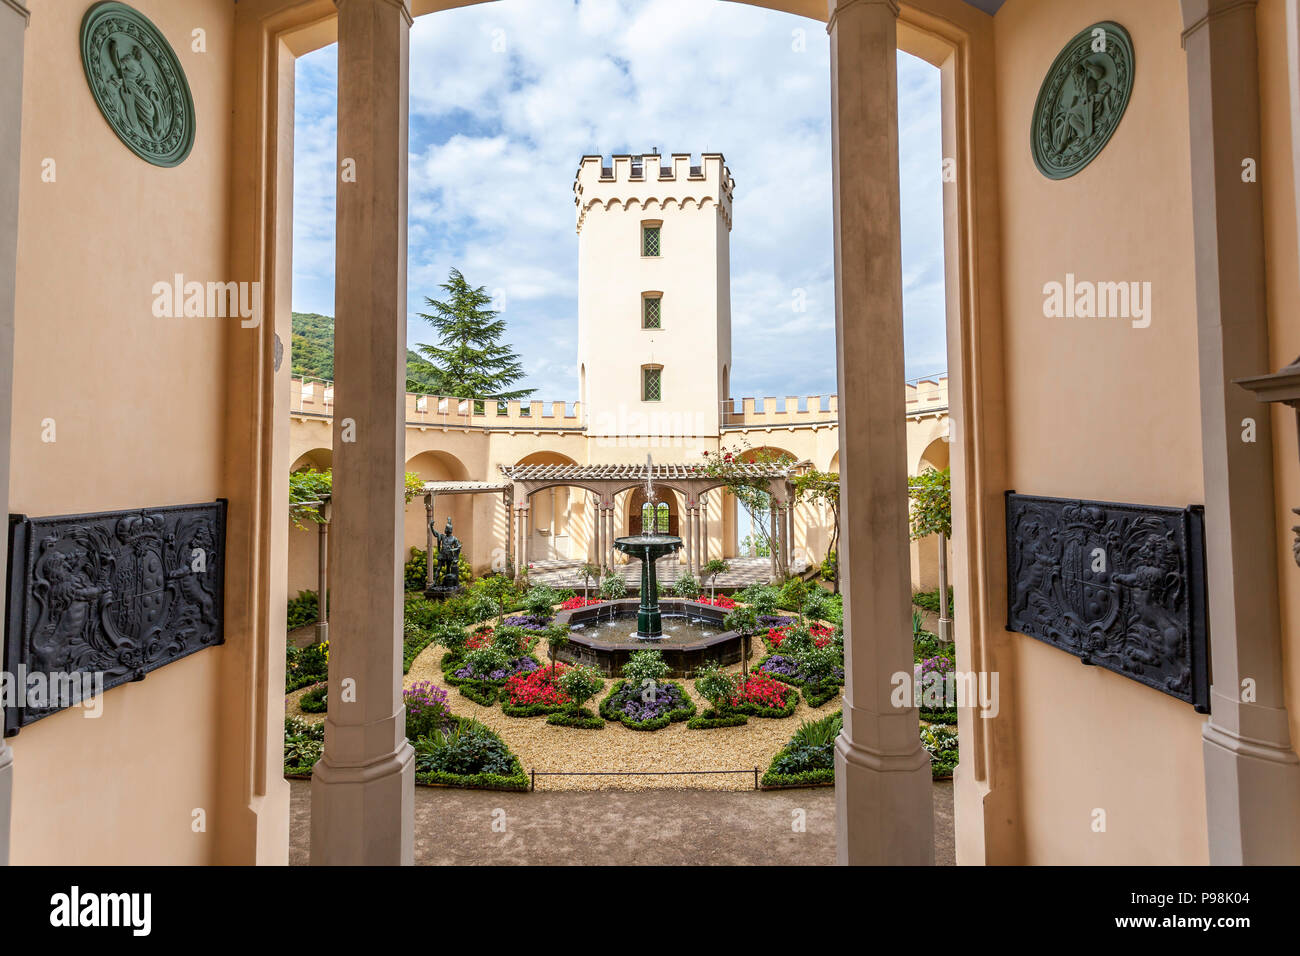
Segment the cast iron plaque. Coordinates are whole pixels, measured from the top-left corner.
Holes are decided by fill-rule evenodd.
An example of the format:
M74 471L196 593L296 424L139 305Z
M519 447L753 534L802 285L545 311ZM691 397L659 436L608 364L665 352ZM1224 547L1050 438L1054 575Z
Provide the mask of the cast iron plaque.
M1080 657L1083 663L1098 665L1192 704L1198 712L1209 713L1208 629L1205 590L1203 510L1199 505L1182 509L1095 501L1035 497L1006 493L1008 564L1008 629L1033 637Z
M120 2L109 0L90 6L83 18L81 29L81 52L84 72L92 94L104 118L125 145L144 160L160 167L174 167L184 161L193 146L195 135L195 105L181 63L161 31L142 13Z
M5 639L5 669L22 687L33 674L50 689L86 675L102 675L103 690L144 677L148 672L209 646L223 643L225 499L209 503L82 515L35 518L10 515L8 605ZM41 700L11 691L4 696L6 736L71 704L66 700Z
M1086 28L1067 43L1053 62L1044 79L1034 107L1031 132L1031 152L1037 167L1048 179L1059 180L1073 176L1089 164L1103 149L1118 126L1130 99L1134 80L1134 53L1130 36L1119 23L1105 21Z

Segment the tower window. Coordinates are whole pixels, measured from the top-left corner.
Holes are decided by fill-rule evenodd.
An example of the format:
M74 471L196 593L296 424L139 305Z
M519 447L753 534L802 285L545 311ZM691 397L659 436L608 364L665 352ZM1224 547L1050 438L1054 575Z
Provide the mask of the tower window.
M657 224L653 225L646 224L642 229L642 255L646 257L659 257L661 253L661 239L660 234L661 226Z
M642 325L643 329L661 329L661 297L657 295L646 295L643 299L643 316Z
M645 366L642 370L642 401L660 401L662 397L661 381L662 377L662 366Z

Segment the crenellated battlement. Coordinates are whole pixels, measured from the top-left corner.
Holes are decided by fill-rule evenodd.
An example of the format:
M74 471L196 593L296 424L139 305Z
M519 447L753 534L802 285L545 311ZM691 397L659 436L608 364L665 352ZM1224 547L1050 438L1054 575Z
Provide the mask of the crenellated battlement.
M836 395L796 396L728 399L723 402L721 423L724 428L731 429L837 425L838 419L838 399ZM906 382L904 386L905 411L908 416L933 416L946 414L948 406L948 376L943 375Z
M701 209L710 206L717 207L730 230L732 221L732 198L735 182L721 153L702 153L699 164L694 164L691 153L676 153L668 157L657 154L615 154L608 159L598 155L587 155L581 159L573 185L577 218L577 232L581 232L588 211L594 207L650 210L669 208Z

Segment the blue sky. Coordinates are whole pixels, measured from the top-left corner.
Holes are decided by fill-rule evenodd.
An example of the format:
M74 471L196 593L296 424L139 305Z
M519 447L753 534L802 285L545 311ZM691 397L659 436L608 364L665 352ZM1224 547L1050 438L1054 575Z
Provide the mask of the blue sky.
M829 47L823 23L740 4L679 0L503 0L417 18L411 34L409 262L409 343L429 341L431 329L416 316L453 266L495 295L537 398L573 401L577 397L576 342L577 245L571 185L582 154L723 152L736 181L732 237L733 397L826 394L835 390ZM939 73L934 67L900 52L898 59L906 370L908 378L945 370ZM334 216L337 50L333 45L299 60L296 81L293 309L333 315ZM804 290L806 310L795 311L796 290Z

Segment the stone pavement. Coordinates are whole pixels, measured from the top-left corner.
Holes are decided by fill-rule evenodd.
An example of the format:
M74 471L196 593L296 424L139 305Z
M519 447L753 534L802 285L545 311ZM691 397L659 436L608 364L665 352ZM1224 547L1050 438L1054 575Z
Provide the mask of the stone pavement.
M834 863L834 796L832 788L760 792L676 790L507 793L415 787L415 862L420 865L494 864L499 865L830 865ZM290 864L303 866L309 861L310 783L291 780ZM954 865L952 781L939 781L933 786L937 864ZM504 812L504 832L493 828ZM800 819L804 825L801 833L792 825Z

